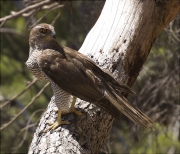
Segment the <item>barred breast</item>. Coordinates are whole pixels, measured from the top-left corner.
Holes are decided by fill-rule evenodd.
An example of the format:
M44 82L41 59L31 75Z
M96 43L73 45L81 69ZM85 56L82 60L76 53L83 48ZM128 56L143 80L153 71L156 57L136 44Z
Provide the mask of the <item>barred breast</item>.
M26 64L30 72L32 72L33 76L34 76L39 80L48 80L51 84L53 90L54 96L53 95L54 99L53 100L57 107L63 111L67 112L69 110L71 103L70 103L72 99L72 96L63 90L51 80L43 73L39 67L38 63L37 62L37 57L43 52L40 50L34 50L30 49L30 52L28 60L27 59Z
M46 78L46 77L42 71L40 69L37 62L37 57L43 52L40 50L38 50L31 52L31 48L30 50L30 54L28 60L27 59L26 64L30 72L32 72L33 75L39 80L45 80Z
M58 85L51 81L51 85L53 90L54 96L54 101L57 107L63 111L64 112L68 112L70 108L71 104L71 103L73 100L73 96L61 89Z

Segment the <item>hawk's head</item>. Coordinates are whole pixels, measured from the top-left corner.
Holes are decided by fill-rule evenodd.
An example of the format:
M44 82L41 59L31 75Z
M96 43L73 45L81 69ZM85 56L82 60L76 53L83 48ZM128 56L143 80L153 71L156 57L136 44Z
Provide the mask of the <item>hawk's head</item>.
M43 48L42 46L43 44L47 44L50 40L54 40L56 36L56 34L54 30L54 27L48 24L43 23L38 25L37 25L31 29L30 33L29 40L30 47L35 48Z

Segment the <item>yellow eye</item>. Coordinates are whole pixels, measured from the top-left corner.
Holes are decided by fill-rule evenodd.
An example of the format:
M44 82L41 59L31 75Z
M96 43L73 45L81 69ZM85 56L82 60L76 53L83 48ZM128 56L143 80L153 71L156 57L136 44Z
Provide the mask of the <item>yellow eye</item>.
M42 29L41 27L40 32L44 34L47 33L47 29L43 28Z

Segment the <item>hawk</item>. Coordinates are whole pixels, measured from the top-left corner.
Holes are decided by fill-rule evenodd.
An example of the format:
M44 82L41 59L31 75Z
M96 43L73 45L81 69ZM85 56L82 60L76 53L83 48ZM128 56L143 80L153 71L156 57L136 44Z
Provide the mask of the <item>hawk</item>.
M46 130L56 129L59 125L64 124L69 124L69 121L61 121L61 115L69 113L74 113L79 115L83 114L75 109L74 107L77 97L83 100L94 104L103 109L114 117L120 120L120 114L122 113L134 122L145 128L153 128L154 122L139 110L131 105L128 101L122 94L122 92L129 93L134 93L129 87L122 83L116 80L108 73L99 68L91 59L80 53L70 48L60 45L55 38L56 34L53 26L48 24L43 23L38 25L37 25L31 29L29 39L30 50L29 53L29 57L26 63L28 68L37 79L42 80L47 80L51 83L54 94L55 99L55 103L58 109L58 117L56 122L52 123L50 127Z

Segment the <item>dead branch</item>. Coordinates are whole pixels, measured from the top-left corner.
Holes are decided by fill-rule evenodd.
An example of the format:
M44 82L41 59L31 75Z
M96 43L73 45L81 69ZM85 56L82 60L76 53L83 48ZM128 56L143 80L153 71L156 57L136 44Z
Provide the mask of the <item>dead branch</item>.
M7 127L15 121L28 107L32 105L35 101L41 94L50 83L48 82L39 92L36 96L34 96L29 104L25 107L24 108L24 109L19 112L12 120L5 124L0 128L0 132L1 131Z
M12 101L16 99L16 98L20 96L30 88L37 80L38 79L34 79L24 90L15 96L11 99L6 102L0 106L0 110L5 106L7 105Z
M11 12L11 15L6 16L2 18L0 18L1 25L0 26L1 28L5 22L11 19L19 16L23 14L24 13L26 13L34 9L36 9L45 5L49 4L53 2L52 0L46 0L44 1L43 1L33 5L31 5L27 7L22 10L21 10L18 12Z
M14 34L24 38L26 37L25 34L19 32L14 29L10 28L1 28L0 31L0 33L3 33Z
M24 142L27 137L28 129L35 126L37 123L37 122L33 124L30 125L30 123L32 119L35 114L41 111L44 111L44 109L40 109L38 110L37 110L32 114L27 123L26 127L20 130L20 132L25 131L24 136L23 134L23 139L21 141L18 145L19 146L14 147L13 149L14 149L13 153L16 153L18 149L22 146Z

